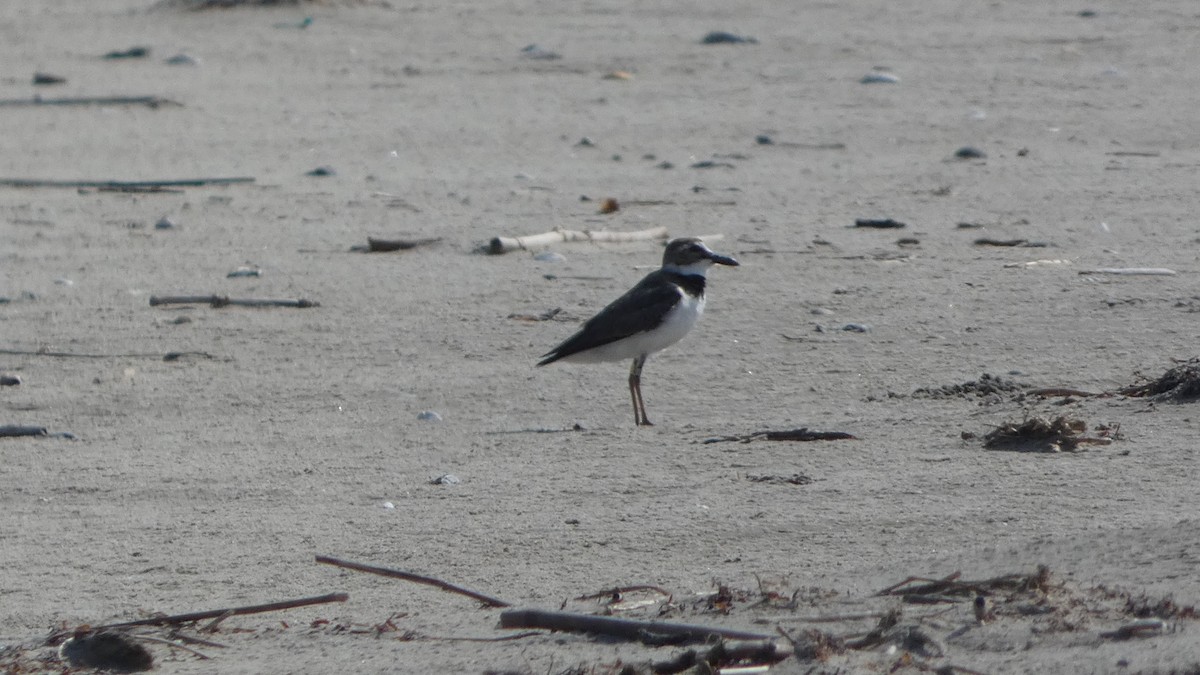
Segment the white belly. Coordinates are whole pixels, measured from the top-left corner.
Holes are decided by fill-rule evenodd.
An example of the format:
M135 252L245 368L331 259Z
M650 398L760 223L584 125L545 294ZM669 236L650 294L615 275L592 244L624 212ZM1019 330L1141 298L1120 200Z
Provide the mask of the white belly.
M663 350L679 341L693 328L704 309L705 301L703 297L698 298L681 292L682 299L670 312L661 324L655 330L639 333L615 342L563 358L564 361L579 363L591 363L631 359Z

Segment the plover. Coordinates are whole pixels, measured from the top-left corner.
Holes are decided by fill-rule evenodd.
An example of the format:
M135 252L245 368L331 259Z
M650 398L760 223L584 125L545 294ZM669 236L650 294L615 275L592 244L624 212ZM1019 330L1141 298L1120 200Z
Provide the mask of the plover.
M635 415L635 425L652 426L647 416L640 388L641 371L648 356L678 342L692 329L705 307L706 271L714 264L738 266L736 259L713 252L698 238L681 238L670 241L665 249L661 268L647 275L634 287L586 322L580 330L543 356L537 365L542 366L558 361L589 363L632 359L629 384Z

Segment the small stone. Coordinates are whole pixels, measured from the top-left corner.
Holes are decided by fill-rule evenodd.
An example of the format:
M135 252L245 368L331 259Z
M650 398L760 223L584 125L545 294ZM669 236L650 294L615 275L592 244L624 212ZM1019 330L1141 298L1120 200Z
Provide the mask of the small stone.
M862 76L859 83L866 84L894 84L900 82L900 78L893 74L885 72L874 71Z
M34 73L31 84L39 86L57 85L66 83L66 78L46 73Z
M584 136L576 143L576 147L594 147L595 145L594 141L590 137Z
M165 63L169 65L182 66L198 66L201 62L196 58L184 53L179 53L165 59Z
M840 329L847 332L867 333L871 331L870 325L858 323L847 323Z
M335 176L337 172L332 166L324 165L315 168L306 173L305 175L319 177Z
M168 230L177 228L177 224L167 216L164 215L155 223L154 228L157 230Z
M241 266L236 269L227 273L227 278L250 277L261 277L262 273L261 269L255 267Z
M441 422L442 418L440 414L434 411L427 410L418 412L417 419L421 421L434 422Z
M755 142L759 145L770 145L774 144L773 139L768 135L764 134L760 134L755 137Z
M959 159L983 159L987 157L986 153L980 149L972 146L963 146L954 152L954 156Z
M22 380L19 375L4 374L0 374L0 386L16 386L21 384Z
M664 160L656 165L656 168L667 170L674 168L674 163Z
M526 58L537 60L556 60L562 58L560 54L556 52L544 49L535 44L529 44L521 50L522 55Z
M462 482L456 475L447 473L430 480L430 484L437 485L456 485Z
M757 44L758 40L752 37L742 36L726 31L711 31L702 38L701 43L709 45L714 44Z
M386 501L381 504L381 506L385 509L394 510L395 508L394 502Z

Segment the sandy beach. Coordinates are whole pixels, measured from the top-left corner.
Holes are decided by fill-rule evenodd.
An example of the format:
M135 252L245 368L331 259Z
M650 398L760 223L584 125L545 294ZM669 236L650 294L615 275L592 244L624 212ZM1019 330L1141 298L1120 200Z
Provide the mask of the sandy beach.
M346 601L184 624L187 652L166 627L138 627L158 673L634 673L711 645L650 644L583 633L499 629L503 609L423 585L316 563L323 555L437 578L523 607L712 627L770 636L784 655L770 673L1200 673L1200 522L1196 506L1200 417L1192 398L1126 395L1198 355L1197 123L1200 11L1184 0L1131 3L835 2L327 2L198 11L151 0L52 1L0 5L0 372L21 382L0 388L0 424L45 427L46 436L0 438L0 671L91 672L60 657L57 631L345 592ZM480 253L490 240L555 230L633 232L659 227L673 237L698 236L742 264L709 272L707 311L691 335L647 362L641 385L653 427L634 427L624 364L534 366L537 359L660 263L664 242L564 243L496 255ZM1057 445L985 448L987 434L1039 418L1080 424ZM269 308L151 301L169 295L307 301ZM806 428L854 438L798 443L757 434ZM407 251L364 253L369 237L418 243ZM879 594L911 577L939 581L923 592ZM146 191L128 183L233 178ZM714 30L746 41L704 43ZM33 85L35 73L66 81Z

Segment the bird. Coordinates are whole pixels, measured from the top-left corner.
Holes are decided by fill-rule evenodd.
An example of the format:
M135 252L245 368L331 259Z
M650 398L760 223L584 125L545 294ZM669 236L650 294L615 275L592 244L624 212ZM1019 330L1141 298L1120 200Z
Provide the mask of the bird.
M628 381L637 426L654 426L647 417L640 387L642 369L649 356L678 342L693 328L705 307L706 274L711 265L740 266L734 258L713 252L700 238L678 238L669 242L664 251L661 268L650 273L623 295L602 309L571 336L542 356L536 366L543 366L559 361L582 363L592 363L633 359Z

